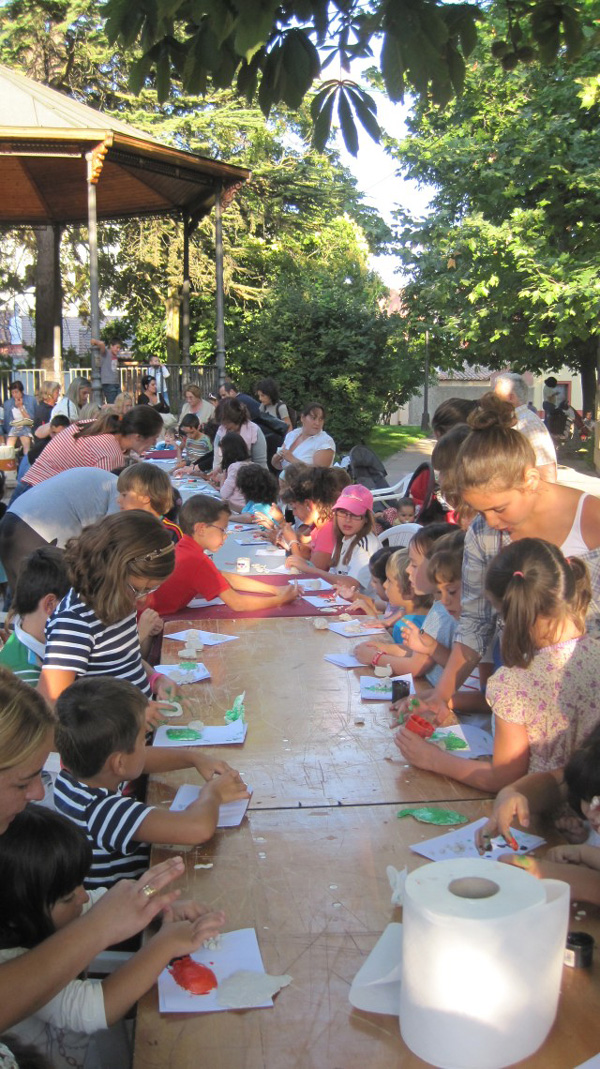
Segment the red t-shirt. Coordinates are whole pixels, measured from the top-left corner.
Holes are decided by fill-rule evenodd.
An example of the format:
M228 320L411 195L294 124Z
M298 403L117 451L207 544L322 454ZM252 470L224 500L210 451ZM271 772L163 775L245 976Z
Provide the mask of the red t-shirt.
M336 537L333 520L329 520L319 528L314 528L310 533L312 551L320 551L332 555L336 544Z
M209 557L206 556L203 549L190 536L183 534L182 538L175 546L175 567L173 572L156 591L147 597L145 606L152 608L161 615L175 613L185 607L193 597L202 596L208 601L217 597L230 586Z

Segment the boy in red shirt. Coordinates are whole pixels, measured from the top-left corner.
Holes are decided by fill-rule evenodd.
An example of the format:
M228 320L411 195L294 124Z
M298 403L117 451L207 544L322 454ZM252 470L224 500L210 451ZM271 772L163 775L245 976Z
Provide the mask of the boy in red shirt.
M271 586L237 573L221 573L204 551L216 552L224 542L231 510L228 503L199 493L191 497L181 508L179 521L183 536L175 547L175 569L166 581L146 599L146 604L162 615L176 613L186 606L193 597L200 596L208 600L220 597L226 605L239 612L275 608L292 600L299 594L296 585Z

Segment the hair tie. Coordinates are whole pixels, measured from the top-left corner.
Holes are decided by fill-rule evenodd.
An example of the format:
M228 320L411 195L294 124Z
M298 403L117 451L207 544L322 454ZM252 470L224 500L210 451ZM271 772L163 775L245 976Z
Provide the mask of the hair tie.
M518 571L518 570L513 572L513 577L519 577L524 578L524 574L522 571Z
M570 567L572 562L570 557L565 557L565 561Z

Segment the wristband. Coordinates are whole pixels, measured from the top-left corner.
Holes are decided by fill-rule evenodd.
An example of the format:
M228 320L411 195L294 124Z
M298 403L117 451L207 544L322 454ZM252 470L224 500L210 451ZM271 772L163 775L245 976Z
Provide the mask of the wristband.
M375 667L378 665L381 658L385 653L384 649L376 652L371 661L371 667Z
M148 680L153 696L156 692L156 685L158 681L162 678L161 674L155 671L150 676Z
M300 541L297 539L292 539L286 543L288 550L292 545L296 544L300 545Z

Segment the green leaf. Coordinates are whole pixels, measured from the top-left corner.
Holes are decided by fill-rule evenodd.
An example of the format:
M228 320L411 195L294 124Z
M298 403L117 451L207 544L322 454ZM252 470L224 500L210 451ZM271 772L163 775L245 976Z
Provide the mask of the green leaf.
M401 43L393 32L388 31L384 35L381 53L381 70L386 90L391 100L397 102L403 101L405 84L404 75L405 71Z
M235 51L249 62L257 51L267 42L273 31L275 14L278 5L276 0L244 0L244 3L239 5L239 13L235 30L234 45Z
M447 58L449 75L452 86L456 95L459 96L463 93L466 72L464 60L462 56L453 46L449 45L448 49Z
M317 151L322 152L329 138L331 127L333 109L336 97L336 90L330 87L316 95L311 103L311 113L313 120L313 136L312 143Z
M374 100L363 90L359 86L354 89L347 88L346 91L348 97L352 102L356 116L364 128L375 141L379 141L381 136L381 130L376 118L376 105Z
M168 50L162 45L156 65L156 80L157 98L160 104L168 99L171 84L170 69L170 59Z
M356 127L350 106L343 87L340 88L338 103L338 115L341 131L346 148L351 155L357 156L358 152L358 136Z
M569 60L573 60L581 55L584 42L584 36L579 16L574 8L565 5L562 9L562 21L567 52L567 56Z

